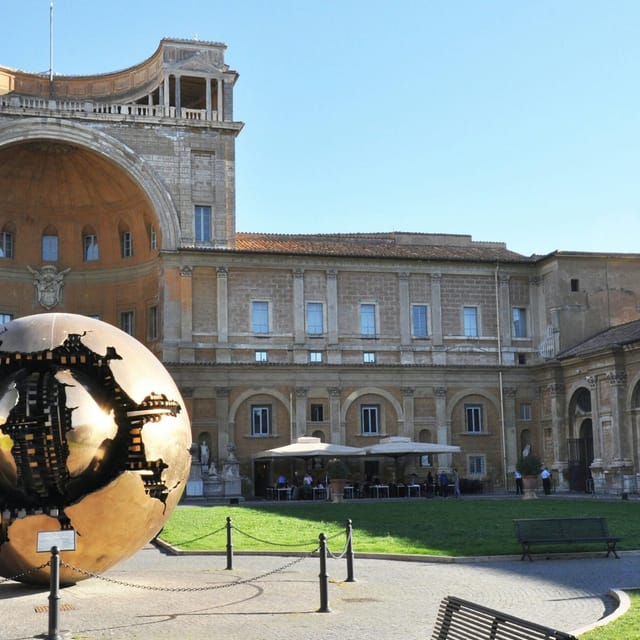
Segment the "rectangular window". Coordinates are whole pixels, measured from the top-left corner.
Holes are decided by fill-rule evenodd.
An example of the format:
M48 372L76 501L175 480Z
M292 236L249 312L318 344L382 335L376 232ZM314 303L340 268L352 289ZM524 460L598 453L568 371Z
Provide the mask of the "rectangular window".
M484 475L485 471L485 457L482 455L468 455L468 471L470 476L480 476Z
M524 403L520 403L520 420L525 421L531 421L532 411L532 407L530 403L526 403L522 402Z
M4 324L10 322L13 318L12 314L2 313L0 313L0 324Z
M310 417L312 422L324 422L324 406L321 404L310 404Z
M255 354L255 361L258 362L268 362L268 352L266 351L256 351Z
M579 290L579 280L577 279L571 279L570 282L570 288L571 292L578 292Z
M361 427L363 435L377 435L379 432L379 411L380 409L378 405L361 405Z
M478 311L477 307L463 307L463 322L464 336L469 337L478 337Z
M366 364L372 364L376 362L376 356L375 352L364 352L363 355L363 362Z
M124 311L120 313L120 329L126 333L133 336L134 334L134 311Z
M313 351L309 352L309 362L312 363L322 363L323 359L323 353L320 351Z
M54 262L58 261L58 236L54 235L42 235L42 260L45 262Z
M321 335L324 333L323 318L323 303L309 302L307 305L306 321L307 325L307 334L312 335Z
M85 261L97 261L99 258L99 253L97 236L94 234L87 235L83 236L83 257Z
M428 309L426 305L420 305L416 304L412 306L412 333L415 338L424 338L428 336L428 318L427 311Z
M0 258L13 258L13 251L14 247L13 234L10 232L3 231L0 236Z
M483 409L482 405L468 404L464 406L465 416L465 428L467 433L479 433L483 431Z
M195 225L195 238L196 242L211 242L211 206L196 206L195 209L194 221Z
M150 249L152 250L156 250L157 248L157 233L155 227L156 226L151 225L149 229Z
M131 231L125 231L121 233L121 253L123 258L133 257L133 237Z
M527 338L527 333L526 309L522 308L518 308L514 307L512 310L512 334L514 338Z
M360 304L360 315L361 335L366 336L375 336L376 334L375 304Z
M252 406L251 409L252 420L251 425L251 436L267 436L271 434L271 406Z
M153 340L158 339L158 309L155 305L147 308L147 335L148 339Z
M254 334L269 334L269 303L265 301L253 301L251 304L251 329Z

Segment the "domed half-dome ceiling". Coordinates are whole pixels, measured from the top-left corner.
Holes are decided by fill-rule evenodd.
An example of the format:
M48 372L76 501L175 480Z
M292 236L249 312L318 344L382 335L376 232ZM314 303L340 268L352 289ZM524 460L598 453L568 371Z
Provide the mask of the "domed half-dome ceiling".
M66 143L46 140L36 140L0 148L0 206L26 211L45 206L51 211L64 212L66 216L75 213L86 214L87 209L104 207L125 209L143 200L143 193L120 168L92 151Z
M100 266L105 267L121 259L120 237L123 231L129 232L137 241L135 254L130 262L144 261L150 258L148 236L158 231L150 203L143 191L123 169L105 157L89 149L61 141L42 139L0 147L0 225L13 225L17 231L17 242L23 241L19 257L33 263L39 260L38 238L54 229L62 244L80 248L80 237L89 234L96 235L100 241ZM67 267L83 259L79 251L68 251L63 261ZM31 238L33 242L24 243L25 237Z

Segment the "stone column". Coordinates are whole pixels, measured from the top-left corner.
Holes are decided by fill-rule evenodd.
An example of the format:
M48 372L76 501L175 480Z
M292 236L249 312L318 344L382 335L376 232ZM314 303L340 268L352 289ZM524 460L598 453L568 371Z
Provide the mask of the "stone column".
M399 435L409 437L413 440L415 435L414 416L414 400L415 388L411 387L403 387L402 392L404 420L404 425L399 425L399 430L398 428ZM402 426L402 431L400 428Z
M436 415L437 443L442 444L451 444L450 433L450 424L447 413L447 391L446 387L434 387L433 392L435 397ZM440 468L451 468L451 454L438 454L438 463Z
M329 404L330 436L331 443L344 444L346 441L345 425L341 421L341 391L339 387L332 387L328 389L329 395Z
M408 272L401 272L399 275L399 312L400 334L401 364L414 364L414 355L411 346L411 310L409 286L410 276Z
M206 119L211 122L212 118L212 96L211 83L211 79L207 78L206 81L206 97L205 95L206 103Z
M180 362L193 362L195 358L193 343L193 268L190 266L183 266L180 271L181 306L181 335L180 358Z
M558 477L558 489L566 492L569 488L569 482L565 475L568 465L567 434L565 426L565 390L563 385L558 383L552 383L547 386L547 391L550 395L550 407L552 436L554 455L555 460L551 468L557 471Z
M441 287L442 273L436 272L431 274L431 336L433 352L433 363L442 365L446 364L446 355L444 348L442 322Z
M181 117L181 79L179 75L175 75L175 99L176 117Z
M506 465L504 471L506 473L513 470L519 457L518 452L516 426L516 401L517 389L510 387L503 387L504 408L505 452L505 457L504 464Z
M498 273L499 289L498 294L500 334L499 338L501 342L502 349L510 348L512 344L511 315L512 317L510 302L510 293L509 288L510 276L505 273ZM514 358L513 354L509 350L507 359L502 360L511 364Z
M235 423L230 421L229 410L230 387L218 387L215 389L216 397L216 404L217 442L217 448L218 462L220 462L223 452L227 452L227 446L235 444Z
M217 121L224 121L224 81L221 77L217 81Z
M328 355L327 359L329 364L340 364L341 358L339 347L338 324L338 303L337 280L337 272L334 270L329 270L326 275L327 321Z
M306 435L307 398L308 390L307 388L300 387L296 387L295 392L296 399L295 414L295 428L294 433L296 438Z
M301 346L305 341L305 315L304 292L304 271L301 269L295 269L293 273L293 311L294 343Z
M228 269L225 267L218 267L216 273L216 284L217 294L216 305L217 319L216 317L218 344L216 355L216 361L220 363L227 363L231 361L230 350L228 344Z

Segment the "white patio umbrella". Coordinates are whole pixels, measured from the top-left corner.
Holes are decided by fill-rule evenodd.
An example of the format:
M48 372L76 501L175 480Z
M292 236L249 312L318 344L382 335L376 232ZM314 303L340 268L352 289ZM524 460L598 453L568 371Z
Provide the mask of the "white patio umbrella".
M413 441L409 437L395 436L391 436L382 439L376 444L365 447L368 456L385 456L394 458L394 471L396 478L398 475L398 458L408 455L420 455L444 453L456 453L461 452L461 448L456 445L448 445L436 443L419 442Z
M336 457L364 456L366 453L365 449L343 445L323 442L318 437L302 436L290 444L256 453L253 457L255 459L295 457L293 458Z
M461 452L461 448L456 445L447 445L438 443L420 442L412 441L409 437L395 436L391 436L382 439L377 443L364 448L368 455L382 455L397 458L401 456L413 454L417 455L421 455L443 453L457 453Z

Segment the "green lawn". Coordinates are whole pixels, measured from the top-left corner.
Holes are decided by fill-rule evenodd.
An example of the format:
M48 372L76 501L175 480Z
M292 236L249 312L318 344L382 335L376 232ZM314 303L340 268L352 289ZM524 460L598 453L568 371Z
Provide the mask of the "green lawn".
M640 504L632 501L601 501L592 499L555 499L549 500L480 500L468 499L383 501L371 502L349 501L337 504L323 502L311 503L267 503L249 506L181 507L174 511L160 536L165 541L185 550L207 550L224 551L226 547L226 518L231 517L234 550L312 551L317 547L320 533L327 535L329 549L336 554L344 548L346 522L350 518L353 528L353 547L355 552L460 556L518 554L521 548L515 540L512 522L513 518L606 516L611 534L622 537L619 549L640 549ZM640 591L629 591L632 607L627 614L613 622L581 636L579 640L615 640L638 637L637 631L640 627ZM537 550L605 550L603 544L533 548Z
M580 636L580 640L631 640L639 637L640 621L640 590L626 591L631 601L631 608L626 614L610 623L597 628Z
M224 550L226 545L226 517L232 517L234 550L314 550L321 532L328 535L331 551L339 551L345 542L345 523L350 518L353 525L353 547L356 552L444 555L453 556L518 554L521 550L515 539L512 522L514 518L541 517L606 516L611 534L623 537L618 549L640 549L640 504L632 501L603 501L587 499L527 500L439 500L409 499L402 501L348 501L338 504L322 502L290 503L269 503L247 506L181 507L174 511L161 534L162 540L186 550ZM604 549L605 545L565 545L556 549L536 547L539 551Z

